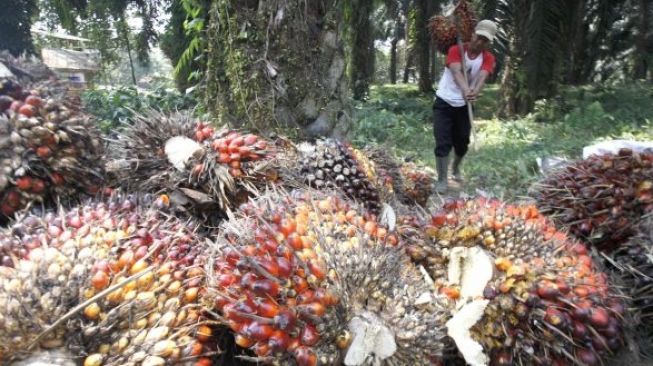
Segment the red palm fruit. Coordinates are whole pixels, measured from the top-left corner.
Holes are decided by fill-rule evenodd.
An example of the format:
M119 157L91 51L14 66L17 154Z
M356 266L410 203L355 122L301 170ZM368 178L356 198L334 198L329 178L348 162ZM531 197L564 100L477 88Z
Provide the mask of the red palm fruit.
M538 285L537 292L540 297L544 299L548 299L549 300L557 298L560 294L560 292L558 288L557 289L557 285L547 281L544 281Z
M313 275L314 275L320 280L326 279L327 269L326 263L320 260L310 260L309 262L308 260L308 265L309 269Z
M262 324L256 321L252 321L244 330L244 333L246 337L256 341L265 341L270 338L274 330L272 326L266 324Z
M240 169L241 165L241 161L239 159L241 158L235 159L233 159L233 156L238 154L231 154L233 155L229 158L232 158L232 160L229 164L230 167L234 169Z
M301 250L303 247L303 242L300 235L295 232L291 232L286 238L286 241L289 246L296 250Z
M255 135L249 134L244 137L244 145L250 145L255 144L258 139L259 138Z
M296 223L294 219L289 218L287 219L283 219L281 222L280 227L280 231L285 235L283 236L287 237L296 230Z
M229 164L231 161L230 155L226 153L220 153L218 157L218 162L222 164Z
M25 99L25 103L33 106L37 108L41 106L43 104L43 100L39 97L35 95L30 95Z
M7 203L2 203L0 206L0 213L1 213L6 216L12 216L15 210L13 207L12 207Z
M53 172L51 175L51 179L53 183L53 184L58 186L63 184L65 181L63 175L57 172Z
M588 329L583 323L576 321L573 323L572 331L574 336L575 337L582 340L583 339L588 335Z
M594 366L599 364L599 360L597 356L592 350L586 349L581 349L577 351L576 356L582 365L587 366Z
M239 346L243 348L248 348L254 345L255 341L242 335L238 334L236 334L235 339L235 343Z
M270 345L267 343L262 342L258 342L254 347L254 352L260 357L265 357L269 355L272 351Z
M312 346L318 343L320 339L320 336L317 330L314 326L310 324L306 324L300 331L300 341L303 345L308 346Z
M298 304L306 304L311 302L314 298L314 291L308 289L300 293L296 296L296 300Z
M37 148L36 153L38 156L44 159L49 157L52 155L52 151L49 147L45 146L39 146L41 147Z
M300 313L304 313L309 315L314 316L320 317L324 315L326 311L326 308L322 303L318 302L311 302L313 303L298 305L297 308Z
M5 203L6 203L11 207L15 209L16 208L20 205L20 195L17 191L13 190L12 190L7 193L7 194L5 198Z
M278 314L280 310L279 305L270 299L261 299L256 302L257 308L257 315L267 318L272 318Z
M603 328L608 326L610 317L608 313L605 309L601 308L593 308L590 312L589 320L592 325L599 328Z
M562 313L558 310L554 308L550 307L546 309L546 311L544 320L550 324L554 326L558 326L562 325L564 319Z
M279 277L282 278L288 278L292 273L292 269L293 271L292 265L290 261L284 257L277 257L277 263L279 271Z
M257 264L270 274L275 277L279 277L279 267L278 263L272 258L267 257L259 259L256 260Z
M202 130L199 130L195 132L195 139L200 142L202 142L204 140L204 136L201 131Z
M288 347L290 342L290 338L288 334L281 330L275 330L272 334L268 340L268 344L273 352L280 352L286 350Z
M94 289L101 290L107 287L110 279L108 275L105 271L97 271L93 276L91 280L92 286L96 288Z
M287 309L282 309L273 319L273 323L275 328L282 330L290 330L294 328L297 323L297 318L294 312Z
M252 291L258 295L263 296L270 296L274 297L278 295L281 289L278 283L268 279L262 279L253 282L250 287Z
M33 117L36 113L36 108L33 106L28 104L24 104L19 108L18 113L19 113L27 117Z
M27 191L31 188L32 184L32 180L29 176L24 176L17 179L16 180L16 185L19 189L23 191Z
M31 192L38 194L41 193L45 190L46 186L44 181L40 179L35 179L32 181Z
M297 364L297 366L317 366L317 357L313 351L309 347L300 346L295 349L294 354Z
M336 305L339 301L337 297L331 290L322 288L320 288L315 291L315 295L314 297L316 301L318 301L323 304L323 305L328 306Z
M238 136L234 138L229 145L238 147L243 146L244 142L244 137L242 136Z

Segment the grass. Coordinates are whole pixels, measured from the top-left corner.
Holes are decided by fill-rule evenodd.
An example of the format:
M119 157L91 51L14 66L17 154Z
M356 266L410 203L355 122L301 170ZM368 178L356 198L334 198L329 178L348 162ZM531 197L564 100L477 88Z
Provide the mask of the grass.
M615 86L594 85L564 89L555 99L538 101L534 112L519 119L509 120L497 119L495 115L498 108L499 92L496 85L488 86L480 99L475 105L475 140L465 161L463 171L467 179L465 191L472 194L478 189L513 200L525 195L529 186L540 177L537 161L538 157L560 157L576 159L581 157L583 147L599 141L620 138L640 140L653 140L653 84L641 82ZM415 160L430 167L434 167L431 96L419 95L415 85L401 85L373 86L369 101L357 105L354 116L355 122L352 139L356 144L383 143L397 155L407 160Z

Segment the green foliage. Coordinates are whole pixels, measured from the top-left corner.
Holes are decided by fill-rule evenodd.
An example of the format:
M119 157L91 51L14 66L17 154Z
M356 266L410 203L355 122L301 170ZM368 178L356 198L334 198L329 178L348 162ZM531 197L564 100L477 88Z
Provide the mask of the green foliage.
M87 91L82 95L82 99L85 110L97 118L99 125L104 132L108 133L126 123L128 123L134 112L138 112L150 108L159 110L165 112L170 112L195 108L197 104L195 96L191 94L182 94L174 90L159 88L152 91L147 91L139 90L133 87L120 87L109 89L98 89Z
M476 142L472 144L463 168L467 180L465 191L473 195L476 188L512 199L524 196L529 185L539 178L537 158L557 156L573 159L581 157L583 147L603 140L618 139L653 140L653 88L651 83L642 83L607 85L602 84L564 89L557 98L537 101L534 112L518 119L508 120L498 120L493 116L497 101L497 87L492 85L487 87L484 95L475 105ZM420 96L415 86L394 86L372 87L370 102L358 105L355 115L355 127L351 137L353 141L361 145L371 142L386 142L401 156L416 158L430 166L434 166L431 98Z
M30 30L31 25L38 11L36 0L4 0L2 3L2 9L0 12L0 50L6 49L15 56L25 53L34 53L34 48Z

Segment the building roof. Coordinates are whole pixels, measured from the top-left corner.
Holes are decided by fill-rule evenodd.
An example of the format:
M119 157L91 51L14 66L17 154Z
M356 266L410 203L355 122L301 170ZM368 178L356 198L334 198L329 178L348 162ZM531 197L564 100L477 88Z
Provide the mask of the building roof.
M96 50L92 50L78 51L60 48L44 48L40 51L44 62L50 69L61 69L87 71L95 71L99 70L99 52Z
M31 31L33 33L45 36L50 37L61 39L77 41L86 42L90 42L90 39L74 36L62 33L44 31L32 28Z

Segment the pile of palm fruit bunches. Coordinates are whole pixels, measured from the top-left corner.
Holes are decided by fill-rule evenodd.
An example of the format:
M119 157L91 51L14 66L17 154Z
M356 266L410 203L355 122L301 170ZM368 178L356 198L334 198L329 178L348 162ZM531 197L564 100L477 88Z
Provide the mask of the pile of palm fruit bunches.
M5 183L0 190L6 221L0 229L0 364L167 365L440 365L464 362L473 365L603 365L624 348L635 324L650 326L653 227L646 217L651 207L651 154L628 151L582 160L544 179L531 192L537 204L509 204L486 198L447 201L426 209L429 193L428 174L415 164L399 162L383 147L358 148L346 142L327 139L299 143L216 127L183 113L142 112L102 143L89 117L52 94L30 87L23 90L15 80L2 80L2 118L13 144L1 150ZM635 334L643 342L653 338L649 331Z
M653 317L651 313L653 302L652 272L653 258L650 254L653 247L650 217L653 210L653 150L635 151L628 149L622 149L612 154L594 155L557 170L534 186L530 193L542 212L560 226L568 227L571 234L599 252L613 281L623 287L626 295L632 299L630 315L634 317L632 326L636 328L635 337L641 353L647 357L653 356L653 347L651 341L653 337Z
M48 84L38 85L26 90L13 79L0 79L0 223L31 202L52 202L61 198L77 196L84 193L95 194L103 184L103 173L99 162L102 155L102 146L100 133L91 119L79 110L69 107L62 100L48 96Z

